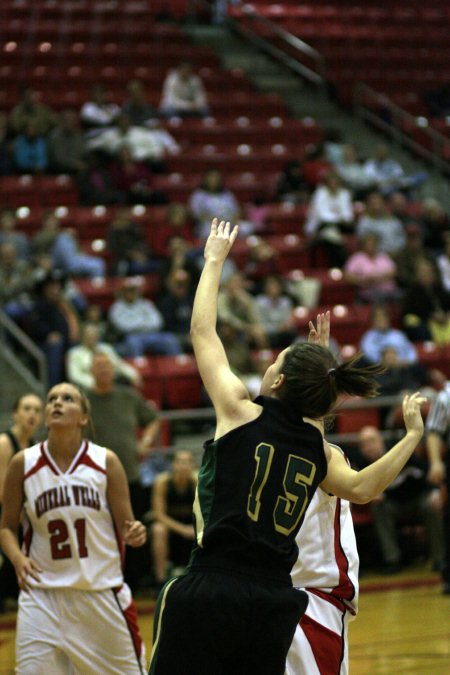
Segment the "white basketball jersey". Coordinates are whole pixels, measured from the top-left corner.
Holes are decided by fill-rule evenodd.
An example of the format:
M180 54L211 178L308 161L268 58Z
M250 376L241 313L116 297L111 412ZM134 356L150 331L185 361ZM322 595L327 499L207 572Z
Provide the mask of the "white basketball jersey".
M71 588L94 591L118 587L123 583L121 560L122 543L116 535L112 517L106 499L107 480L106 471L106 449L85 440L67 471L63 473L55 463L48 449L47 442L35 445L25 450L24 471L25 514L23 551L41 568L40 582L30 581L31 585L43 588Z
M359 589L358 582L359 558L349 502L327 494L318 487L307 509L305 518L296 538L300 553L291 573L294 586L323 592L340 599L351 609L352 613L356 613Z

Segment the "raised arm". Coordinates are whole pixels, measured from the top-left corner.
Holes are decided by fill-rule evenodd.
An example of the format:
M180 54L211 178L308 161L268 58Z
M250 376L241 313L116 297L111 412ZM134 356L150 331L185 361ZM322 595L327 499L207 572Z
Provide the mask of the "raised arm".
M191 321L191 339L198 367L202 380L214 406L218 420L222 417L232 417L243 400L250 400L246 387L232 372L223 346L216 329L217 315L217 302L221 276L224 262L236 238L238 231L237 225L232 230L229 222L220 221L216 218L212 220L211 229L204 251L205 263L196 292Z
M336 462L334 453L329 460L327 475L321 486L326 492L359 504L367 503L383 492L397 476L413 453L423 435L424 427L420 407L426 400L419 392L403 398L403 413L406 430L406 435L395 446L379 459L359 472L353 470L342 462Z

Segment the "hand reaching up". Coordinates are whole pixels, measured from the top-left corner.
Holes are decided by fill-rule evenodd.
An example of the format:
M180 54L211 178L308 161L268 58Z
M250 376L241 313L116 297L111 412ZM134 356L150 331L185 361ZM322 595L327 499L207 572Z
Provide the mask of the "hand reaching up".
M309 329L308 342L328 348L329 344L330 330L330 311L318 314L316 323L316 327L312 321L309 322Z
M211 228L209 236L206 242L204 253L205 260L223 262L226 258L238 234L238 225L234 226L232 230L229 222L221 221L219 222L217 218L214 218L211 224Z
M405 396L402 403L403 415L406 431L408 433L413 433L421 437L424 431L424 424L420 408L422 404L426 402L427 398L419 392L413 393L415 394Z

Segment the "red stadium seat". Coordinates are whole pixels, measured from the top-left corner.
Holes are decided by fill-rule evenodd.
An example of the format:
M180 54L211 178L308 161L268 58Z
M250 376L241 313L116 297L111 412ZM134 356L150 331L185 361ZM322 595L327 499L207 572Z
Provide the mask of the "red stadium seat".
M188 408L194 408L200 406L202 401L202 384L196 363L193 355L188 354L177 356L163 356L155 357L155 363L157 372L164 382L164 407L177 409Z

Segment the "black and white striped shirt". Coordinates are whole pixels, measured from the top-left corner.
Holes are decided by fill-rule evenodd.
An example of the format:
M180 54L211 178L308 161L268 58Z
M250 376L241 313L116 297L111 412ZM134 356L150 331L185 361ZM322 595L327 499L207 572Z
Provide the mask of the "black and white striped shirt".
M426 421L426 431L428 432L432 431L440 434L449 445L450 447L450 381L448 381L445 386L445 387L437 396L432 405Z

